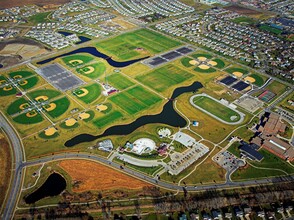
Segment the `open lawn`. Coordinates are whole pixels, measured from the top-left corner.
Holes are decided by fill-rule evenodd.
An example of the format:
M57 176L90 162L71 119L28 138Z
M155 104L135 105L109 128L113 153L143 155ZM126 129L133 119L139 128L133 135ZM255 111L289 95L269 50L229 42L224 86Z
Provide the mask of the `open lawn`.
M97 79L99 77L105 72L106 68L105 64L101 62L97 63L96 63L89 65L84 66L80 68L77 68L76 71L81 74L92 79Z
M232 21L236 23L245 24L254 24L255 22L252 18L244 16L240 16L242 17L238 17L231 20Z
M294 113L294 107L291 103L287 102L292 100L293 102L294 100L294 94L292 93L285 97L286 98L282 100L279 105L286 110L291 112Z
M7 139L4 135L2 131L0 129L0 156L1 154L0 161L0 168L1 166L0 173L0 177L1 175L0 182L0 213L2 213L2 209L5 203L4 202L5 197L8 189L11 175L12 167L11 168L12 162L12 157L8 140Z
M274 93L278 96L285 92L287 87L286 85L276 81L273 81L273 82L269 84L266 88L266 90L268 90Z
M226 150L228 151L236 156L240 158L240 151L238 147L240 146L240 143L239 142L235 142Z
M193 74L190 73L175 66L171 64L169 64L165 66L155 70L146 74L140 75L135 78L138 80L149 87L154 89L159 92L162 92L171 87L187 80L193 77Z
M69 107L70 103L69 99L66 97L62 97L62 98L55 100L52 102L50 103L54 103L56 106L56 108L51 111L50 111L45 112L53 118L56 118L60 116L66 112Z
M125 90L123 89L129 88L129 87L134 85L134 82L133 82L124 76L118 73L117 73L107 76L107 82L112 86L120 90Z
M41 113L36 113L36 112L34 109L31 113L36 116L30 117L29 118L26 114L28 113L23 113L13 118L14 121L20 124L27 124L25 125L35 124L40 122L44 120L43 119L41 115L39 114Z
M115 122L117 120L123 117L123 114L121 112L117 111L112 111L114 112L111 112L106 115L101 117L94 120L93 123L96 127L101 128Z
M133 32L123 34L97 44L97 47L107 51L107 53L114 55L121 60L125 60L137 57L142 57L147 56L152 54L161 53L170 49L177 46L182 44L178 42L160 34L146 29L141 29Z
M38 97L40 97L44 96L48 97L49 100L54 98L62 94L60 93L62 92L56 91L58 90L48 89L43 89L39 90L36 90L29 93L28 94L29 97L34 100Z
M248 75L256 80L255 81L253 84L255 84L255 85L260 87L264 84L266 79L268 78L263 76L262 76L258 74L254 73L255 74Z
M101 94L101 86L99 84L95 83L92 84L87 86L85 86L75 90L73 93L75 94L77 98L83 101L84 103L89 104L95 101ZM84 90L86 91L83 91ZM83 95L84 94L86 95Z
M273 33L277 35L279 35L284 31L279 29L278 28L272 27L271 26L266 24L262 24L259 28L259 29L269 32Z
M9 76L9 77L17 79L18 78L24 78L29 77L34 75L35 74L29 71L15 71L17 72L12 72L8 74Z
M39 79L38 77L34 76L29 78L28 78L24 80L19 81L18 83L20 87L24 90L27 90L33 87L38 83Z
M79 160L64 160L59 163L59 166L66 171L73 181L79 181L78 187L73 187L73 192L82 192L91 190L102 191L100 190L119 189L123 188L128 189L141 189L145 186L150 186L150 184L144 182L123 173L103 165L91 161Z
M83 65L93 60L93 57L92 57L88 55L81 54L78 54L74 55L70 55L62 58L63 61L67 66L72 67L76 67L80 65Z
M126 91L116 94L108 99L110 100L126 112L131 115L135 114L141 111L149 108L154 104L160 101L162 99L161 98L147 90L140 86L136 86Z
M222 104L217 102L214 100L208 97L204 96L198 96L193 99L194 104L207 111L219 118L227 122L230 122L237 121L240 119L240 115L236 112ZM230 117L234 117L235 116L234 120Z
M28 21L33 23L35 24L49 22L50 20L49 21L48 17L51 12L42 12L44 13L39 13L29 17L28 20Z
M12 103L11 103L7 109L7 113L10 115L11 115L15 114L19 112L25 108L29 106L28 101L28 100L22 97L20 98L19 98ZM27 103L27 105L25 105L23 104Z

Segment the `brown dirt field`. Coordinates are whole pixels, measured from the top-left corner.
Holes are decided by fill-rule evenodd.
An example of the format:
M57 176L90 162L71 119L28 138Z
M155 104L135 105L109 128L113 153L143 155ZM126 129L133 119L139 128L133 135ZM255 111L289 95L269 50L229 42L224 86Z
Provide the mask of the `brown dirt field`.
M1 0L0 10L1 9L3 9L17 6L21 6L35 4L41 6L52 4L63 4L71 1L69 0L8 0L10 1L5 0Z
M0 168L1 166L0 173L0 214L1 212L3 207L2 206L4 202L5 196L7 192L10 180L11 174L11 164L12 156L10 150L9 144L1 131L0 134L0 156L1 154L0 161Z
M125 189L141 189L145 186L150 186L150 184L146 183L135 178L129 176L113 169L95 162L82 160L64 160L59 163L59 166L67 172L72 179L72 181L80 181L79 187L73 189L74 192L79 192L91 190L99 190L120 189L124 188Z
M225 7L225 9L236 12L241 14L250 16L251 15L257 15L262 14L261 12L250 9L243 7L235 5L231 6Z

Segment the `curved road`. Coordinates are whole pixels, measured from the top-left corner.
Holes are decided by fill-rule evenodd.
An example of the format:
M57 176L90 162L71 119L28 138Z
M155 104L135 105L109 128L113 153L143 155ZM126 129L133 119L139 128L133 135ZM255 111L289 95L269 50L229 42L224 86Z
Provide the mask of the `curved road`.
M161 181L156 178L149 177L144 174L130 169L126 167L123 167L119 164L112 162L105 158L102 158L96 155L81 153L66 153L54 155L37 159L30 161L24 162L23 159L22 148L22 144L17 134L1 113L0 118L1 126L9 136L12 144L15 156L15 172L13 176L13 181L11 184L11 190L9 196L7 200L7 204L3 214L2 219L12 219L14 214L14 209L17 203L17 201L22 182L22 170L24 167L33 165L40 164L52 161L68 159L85 159L95 161L111 167L122 171L130 175L138 178L142 180L150 183L167 189L176 191L183 190L193 192L202 190L217 189L222 189L230 187L242 187L251 185L290 181L294 181L294 175L281 177L272 178L257 180L252 180L240 182L235 182L227 181L226 183L210 185L188 186L181 186L174 184L166 182Z

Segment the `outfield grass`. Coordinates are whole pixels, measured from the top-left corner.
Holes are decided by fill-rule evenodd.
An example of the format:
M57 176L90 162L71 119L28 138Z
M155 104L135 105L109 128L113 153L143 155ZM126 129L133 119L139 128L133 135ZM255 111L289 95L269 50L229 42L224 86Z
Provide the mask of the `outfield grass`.
M189 63L192 59L187 57L185 57L181 59L181 61L182 65L188 68L192 66L195 66Z
M47 96L49 100L50 99L54 98L62 94L60 93L62 92L56 91L58 90L48 89L44 89L40 90L36 90L29 93L28 94L28 95L30 98L36 100L34 99L40 96Z
M207 53L196 53L191 55L192 57L197 59L199 57L206 57L207 59L211 59L213 56Z
M63 62L68 66L71 67L75 67L86 64L87 63L93 60L94 58L90 56L81 54L77 54L75 55L70 55L62 58ZM75 62L71 63L69 62L74 60L80 60L83 62L81 63Z
M13 118L14 121L20 124L26 124L26 125L39 123L39 122L43 121L43 118L42 117L38 112L36 116L32 117L28 117L27 118L26 113L22 113L24 114L21 114Z
M94 125L99 128L103 128L103 127L115 122L117 120L121 118L122 117L123 117L122 113L118 111L114 111L102 117L95 119L93 122Z
M8 74L11 78L13 78L17 76L22 76L19 78L24 78L29 77L34 75L35 74L29 71L15 71L17 72L12 72Z
M122 90L130 87L134 85L135 83L130 80L124 76L118 73L114 73L116 74L113 74L109 76L107 76L107 82L112 86L120 90Z
M93 83L93 84L86 86L82 87L80 87L85 89L88 90L88 94L87 94L84 96L80 97L76 96L76 97L84 102L84 103L89 104L95 101L101 94L101 89L100 85L96 84L98 83ZM75 93L77 93L82 90L78 89L73 92Z
M138 80L149 87L154 89L159 92L162 92L173 86L185 81L193 77L193 75L192 74L177 67L171 64L169 64L165 66L155 70L146 74L137 76L136 79Z
M194 68L194 72L195 71L202 73L212 73L216 71L215 69L211 67L208 69L202 69L198 67Z
M95 112L91 110L84 112L87 113L91 116L89 118L85 119L83 119L83 121L88 122L92 120L95 116Z
M240 72L244 74L245 75L249 73L249 71L245 69L236 67L229 67L231 68L227 68L225 71L231 74L233 74L235 72Z
M105 72L106 68L105 64L101 62L97 63L96 63L89 65L87 65L83 67L79 68L76 69L77 72L83 75L92 79L97 79L99 77ZM94 69L95 70L91 73L86 74L85 71L86 73L89 69L89 67L93 67Z
M66 112L68 108L69 108L70 102L67 97L63 97L61 98L56 100L50 103L54 103L56 104L56 108L54 110L50 111L44 111L53 118L56 118L60 116Z
M16 114L17 113L21 111L20 106L25 103L29 103L27 102L29 101L24 98L22 97L16 100L12 103L11 103L7 109L7 113L10 115Z
M59 134L60 133L56 132L52 135L51 136L47 136L45 133L45 131L43 131L37 135L39 136L39 137L43 139L49 139L47 140L52 139L53 139L59 136Z
M231 122L240 120L240 115L236 112L229 108L224 105L223 105L208 97L204 96L198 96L193 99L194 104L207 111L219 118L227 122ZM234 120L229 119L233 116L236 116L236 119Z
M5 86L4 88L0 88L0 96L6 96L13 95L17 93L17 89L13 87L11 90L6 91L4 90Z
M19 85L22 89L27 90L33 87L38 83L39 79L38 77L34 76L35 77L31 77L24 80L28 82L27 83L23 85L21 85L21 81L20 80Z
M264 79L265 77L260 76L262 75L257 74L253 73L255 74L248 75L256 80L255 81L253 84L255 84L257 86L261 87L264 83L265 82Z
M211 60L217 62L217 65L213 67L215 67L221 69L225 67L225 62L222 60L218 58L214 58L216 59Z
M113 96L108 99L110 100L126 112L131 115L135 114L143 110L147 109L154 104L160 101L162 99L161 98L154 94L148 91L139 85L128 90Z
M133 32L123 34L108 40L98 43L96 47L100 48L117 57L121 60L125 60L140 56L146 56L146 50L150 54L154 54L163 52L168 50L171 48L181 45L181 43L158 33L150 30L145 29L141 29ZM138 48L144 49L145 52L142 52L142 50L135 50Z

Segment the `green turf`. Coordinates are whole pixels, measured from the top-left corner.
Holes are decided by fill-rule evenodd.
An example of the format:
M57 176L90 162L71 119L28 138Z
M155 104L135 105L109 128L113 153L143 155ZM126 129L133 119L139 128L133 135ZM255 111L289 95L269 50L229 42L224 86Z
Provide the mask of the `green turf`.
M0 96L6 96L13 95L17 93L17 90L14 88L12 88L12 89L8 91L4 91L4 88L7 88L5 87L3 88L0 88ZM12 86L7 86L10 87Z
M53 118L56 118L60 116L66 112L69 107L70 103L70 102L67 97L63 97L61 98L56 100L50 103L54 103L56 104L56 108L54 110L46 112L49 115Z
M86 119L83 119L83 121L88 122L92 120L95 116L95 112L91 110L84 112L90 114L90 117Z
M147 109L154 104L160 101L161 100L157 95L153 94L140 86L137 86L125 91L117 94L109 98L109 100L116 104L118 106L129 114L132 115L137 113L143 110Z
M238 17L231 20L232 21L236 23L239 23L243 24L241 23L250 24L254 24L255 22L252 18L244 16L240 16L242 17Z
M227 68L225 71L231 74L233 74L233 72L240 72L244 74L245 75L249 73L249 71L245 69L241 68L233 67L229 67L231 68Z
M40 96L46 96L50 99L54 98L62 94L60 93L62 92L56 91L58 90L46 89L42 89L40 90L36 90L32 92L29 92L28 95L31 99L34 99Z
M217 62L217 65L213 67L215 67L221 69L225 67L225 62L222 60L218 58L214 58L216 59L211 60Z
M97 63L96 63L89 65L87 65L81 68L77 68L76 71L81 74L92 79L97 79L99 77L105 72L106 68L105 64L101 62ZM94 72L88 74L84 74L89 70L88 67L89 66L90 66L94 68L95 69Z
M0 81L4 81L2 82L0 82L0 85L5 84L7 81L6 77L5 77L1 75L0 76Z
M193 99L194 104L207 111L223 120L227 122L232 122L237 121L240 119L240 115L236 112L229 108L224 105L223 105L208 97L204 96L198 96ZM235 120L233 121L229 118L232 116L237 116Z
M185 57L181 59L181 62L183 66L188 67L195 66L193 65L188 62L192 60L193 59L186 57Z
M34 75L35 74L29 71L15 71L17 72L12 72L8 74L11 78L15 78L14 77L19 75L20 76L22 77L20 78L24 78L29 77Z
M142 83L154 89L159 92L160 92L164 91L172 86L176 85L189 79L193 77L194 76L190 73L175 66L171 64L169 64L165 66L143 75L137 76L136 79L140 81Z
M261 75L256 74L252 74L249 76L255 79L255 81L256 82L252 83L260 87L261 86L264 84L264 80L263 77L259 76Z
M103 127L113 123L117 120L123 117L122 113L118 111L114 111L102 117L95 119L93 122L94 125L99 128L103 128Z
M97 47L107 51L108 53L117 56L121 60L125 60L133 58L139 56L141 53L138 51L136 51L136 48L143 48L153 54L163 52L168 50L171 48L181 45L181 43L160 34L146 29L141 29L133 32L123 34L108 40L97 43Z
M198 67L197 67L193 69L195 70L194 71L202 73L212 73L216 71L215 69L211 67L208 69L202 69Z
M265 24L264 24L260 26L259 29L264 30L268 32L269 32L279 35L284 31L277 28L275 28Z
M95 101L101 94L101 87L97 83L93 83L93 84L86 86L80 88L82 88L87 89L89 93L87 95L80 97L76 96L76 97L84 102L84 103L89 104ZM75 94L80 94L84 92L79 89L78 89L73 92Z
M27 118L26 113L22 113L24 114L21 114L13 118L14 121L20 124L27 124L27 125L31 124L35 124L40 122L44 120L43 119L41 115L39 114L41 113L37 113L37 115L33 117L28 117Z
M21 109L19 108L21 104L28 103L28 99L27 101L26 99L22 97L16 100L12 103L11 103L7 109L7 113L10 115L17 114L15 113L21 112Z
M75 67L86 64L87 63L93 60L93 57L86 55L81 54L77 54L75 55L70 55L62 58L63 62L67 65L71 67ZM73 63L71 63L69 62L73 60L80 60L84 62L80 64L75 62Z
M240 146L240 143L239 142L235 142L226 150L238 157L240 157L240 151L238 147Z
M107 76L107 81L109 84L117 89L122 90L134 85L134 82L133 82L124 76L118 73L114 73L116 74L113 74L109 76Z
M35 76L33 77L32 77L25 79L27 82L27 84L23 85L22 86L20 81L19 83L19 85L23 90L27 90L33 87L38 83L39 79L39 78Z
M197 59L199 57L206 57L207 59L211 59L213 56L209 54L205 53L194 53L196 54L192 54L192 57Z

